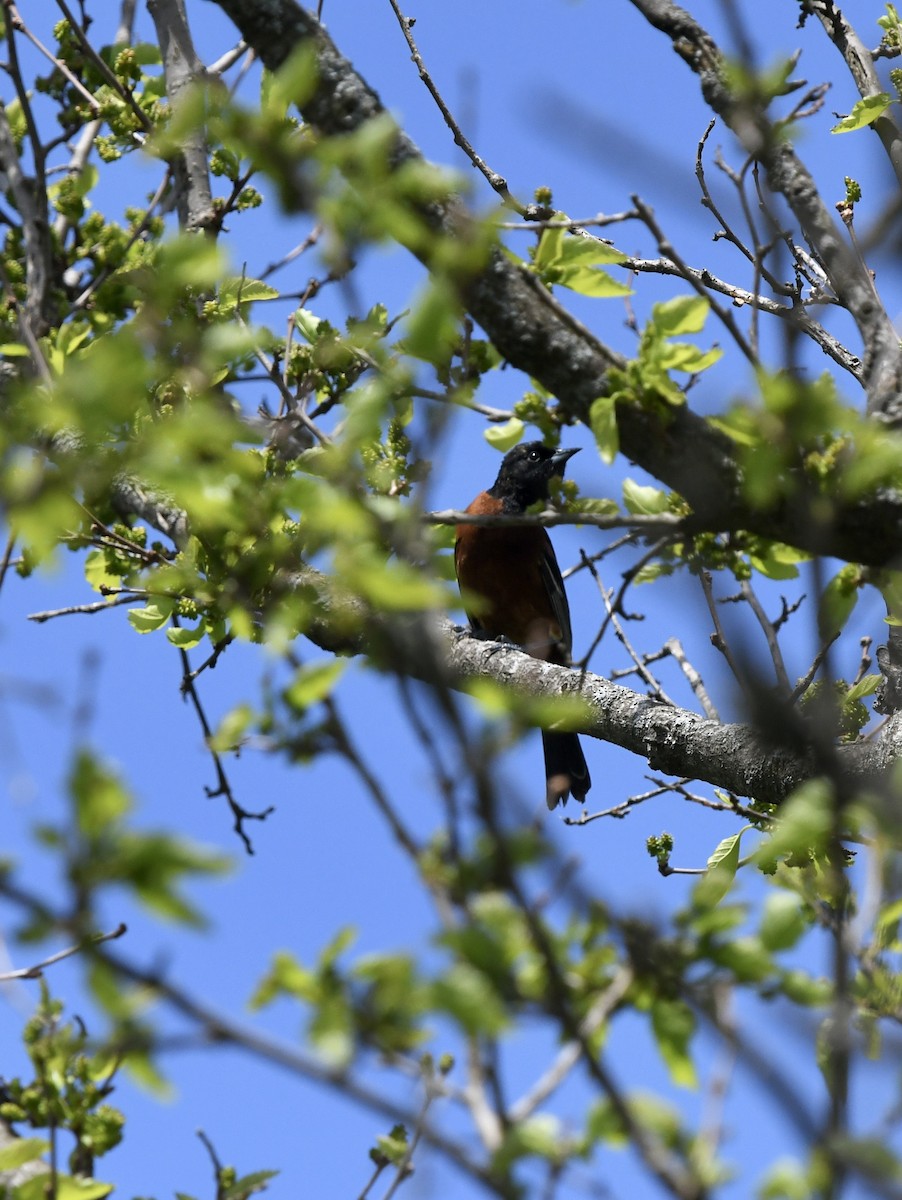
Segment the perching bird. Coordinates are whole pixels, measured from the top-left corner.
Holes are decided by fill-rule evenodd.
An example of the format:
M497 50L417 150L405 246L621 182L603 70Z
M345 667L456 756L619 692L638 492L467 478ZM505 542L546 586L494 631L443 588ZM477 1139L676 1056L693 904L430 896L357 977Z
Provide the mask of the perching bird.
M483 599L476 613L467 612L473 632L492 638L503 637L521 646L531 656L560 665L569 665L572 646L570 614L560 570L547 530L538 526L523 527L457 525L454 563L460 588ZM471 514L521 514L534 502L548 500L550 478L564 473L565 465L577 449L554 451L538 441L515 446L505 457L493 486L479 494L465 511ZM542 731L546 773L546 802L551 809L571 794L582 803L592 783L577 734Z

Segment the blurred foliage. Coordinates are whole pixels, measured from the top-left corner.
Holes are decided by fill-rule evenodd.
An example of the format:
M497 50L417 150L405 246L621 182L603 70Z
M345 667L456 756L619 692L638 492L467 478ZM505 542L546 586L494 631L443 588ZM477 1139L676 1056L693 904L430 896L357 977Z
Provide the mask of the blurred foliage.
M43 193L54 271L34 345L22 329L29 295L24 217L9 192L1 256L0 351L9 367L0 414L0 503L23 577L69 552L83 564L86 585L111 611L125 599L131 628L182 662L185 695L193 688L189 651L213 665L233 642L264 644L275 664L260 695L229 710L204 737L217 766L252 740L301 762L332 752L360 767L337 711L353 653L365 645L364 665L384 669L404 632L425 646L420 620L458 605L448 580L449 534L421 522L433 454L443 452L450 415L479 408L481 382L504 361L462 314L459 291L487 262L501 235L492 217L439 236L429 215L454 203L461 179L403 154L398 127L385 116L344 137L320 138L293 114L292 104L316 87L315 62L304 53L262 80L260 105L248 106L214 83L168 104L159 51L149 44L87 48L66 19L54 28L56 66L30 83L53 107L56 128L45 140L58 154L96 119L97 164L55 174ZM464 1062L497 1063L527 1030L541 1028L553 1045L549 1071L573 1048L594 1088L592 1102L565 1121L538 1101L518 1116L494 1113L479 1177L504 1198L525 1196L538 1166L548 1180L627 1142L675 1165L689 1196L706 1196L729 1178L732 1166L685 1105L664 1094L612 1086L597 1064L623 1014L646 1030L675 1096L698 1090L705 1068L701 1029L733 1036L721 999L736 994L754 1015L773 1004L815 1026L829 1095L834 1014L848 1001L855 1030L879 1054L883 1029L902 1020L900 902L881 885L843 997L807 951L860 911L846 868L860 842L871 850L882 885L892 882L899 823L883 797L851 794L830 777L830 757L775 810L719 794L712 803L745 822L696 867L674 867L681 849L666 831L647 845L662 875L688 869L699 877L671 928L624 917L561 886L545 895L555 855L541 832L499 824L481 770L530 726L580 727L588 708L577 696L533 698L484 680L468 688L479 730L466 763L475 797L462 840L445 831L409 851L423 888L441 913L430 946L354 954L354 929L330 932L312 963L280 949L253 990L250 1006L297 1005L312 1058L340 1082L356 1071L412 1074L428 1098L468 1096ZM227 871L228 860L173 831L144 828L126 783L101 755L80 744L73 754L65 815L34 830L54 882L23 891L14 863L2 864L0 892L24 912L18 938L30 948L60 934L76 941L104 1033L94 1038L45 989L23 1036L35 1079L4 1081L0 1114L18 1136L0 1149L0 1174L40 1161L44 1171L6 1189L12 1200L107 1196L112 1186L94 1179L94 1163L122 1138L123 1116L106 1103L120 1068L164 1092L156 1002L166 987L122 976L114 956L89 940L121 902L182 927L205 927L200 884ZM743 500L760 512L796 504L828 524L834 505L902 486L901 434L857 414L828 375L812 379L760 368L754 393L709 418L740 456ZM683 340L704 333L711 303L695 293L655 303L629 358L586 412L602 460L619 456L618 413L633 405L675 420L697 375L715 367L723 351ZM664 586L680 570L730 586L797 579L806 551L741 530L715 534L689 528L651 548L630 582ZM299 295L249 275L228 256L227 227L272 198L318 225L320 275ZM537 286L607 302L631 293L611 272L626 259L611 243L568 227L546 192L547 222L522 262ZM379 300L340 327L318 312L321 289L349 284L358 257L390 244L414 249L429 269L406 311L393 313ZM823 1177L838 1167L896 1182L902 1169L891 1146L863 1136L814 1147L807 1161L762 1162L761 1197L828 1195ZM865 672L802 688L793 714L848 744L866 733L880 676ZM866 589L886 597L890 624L902 622L897 575L848 563L832 569L813 605L823 642L845 631ZM186 139L202 131L218 186L213 229L178 233L167 216ZM692 517L682 496L628 476L619 497L580 497L570 480L560 491L569 511L617 518ZM485 438L503 453L534 429L551 445L572 418L532 379L509 413L492 412ZM165 182L155 201L108 216L97 205L114 192L136 151L160 160ZM789 63L756 75L734 70L727 81L743 103L763 110L787 89ZM369 1151L375 1169L409 1173L417 1133L398 1124ZM265 1188L272 1171L245 1175L216 1164L217 1198L239 1200ZM872 124L896 100L886 92L857 102L836 132ZM3 110L15 145L24 156L34 135L21 96ZM171 537L153 527L161 512L184 514ZM883 40L898 47L899 17L888 5ZM54 1149L64 1135L72 1146L64 1175ZM307 662L296 649L303 634L320 646ZM453 710L440 684L436 703L455 730ZM228 793L238 830L250 817Z

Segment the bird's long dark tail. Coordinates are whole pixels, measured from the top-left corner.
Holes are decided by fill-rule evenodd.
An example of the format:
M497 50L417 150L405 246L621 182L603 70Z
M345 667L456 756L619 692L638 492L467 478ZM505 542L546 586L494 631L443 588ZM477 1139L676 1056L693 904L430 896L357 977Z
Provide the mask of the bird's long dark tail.
M571 793L578 802L583 802L591 786L591 780L585 758L576 733L561 733L542 731L546 773L546 801L549 809L553 809L560 801L565 804Z

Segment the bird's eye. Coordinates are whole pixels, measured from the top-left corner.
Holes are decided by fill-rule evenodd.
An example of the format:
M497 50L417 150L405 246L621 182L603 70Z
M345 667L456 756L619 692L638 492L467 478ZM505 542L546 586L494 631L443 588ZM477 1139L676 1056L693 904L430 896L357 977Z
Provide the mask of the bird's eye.
M532 449L528 455L529 460L534 462L539 460L540 455L537 449Z

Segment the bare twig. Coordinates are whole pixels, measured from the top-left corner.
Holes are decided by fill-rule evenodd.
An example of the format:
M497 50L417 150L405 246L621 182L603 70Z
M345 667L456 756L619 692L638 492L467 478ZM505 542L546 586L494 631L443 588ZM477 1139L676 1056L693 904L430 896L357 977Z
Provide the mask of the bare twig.
M677 638L671 637L664 645L664 649L678 664L708 719L716 720L720 719L717 709L706 690L701 676L686 656L681 643Z
M463 133L442 97L428 71L411 32L415 19L404 17L396 0L389 0L407 43L421 79L429 91L453 135L454 141L462 150L476 169L482 173L493 189L501 196L505 203L523 215L529 211L509 191L506 179L488 166L475 150Z
M236 800L223 764L221 756L212 744L212 731L195 685L196 673L191 670L189 657L186 651L179 646L179 653L183 666L181 689L182 695L190 700L202 729L206 746L213 762L217 778L216 788L204 787L207 798L225 797L234 818L233 829L241 840L248 855L254 854L252 843L245 829L245 823L252 820L263 821L275 810L273 804L259 811L248 811ZM178 617L173 616L172 620L174 627L179 628Z
M134 603L135 597L133 593L90 603L67 606L58 609L42 611L28 614L28 619L39 624L58 617L80 614L92 614L111 609L118 606Z
M653 210L641 200L638 195L632 195L631 199L641 218L655 238L661 254L674 263L680 274L693 288L697 292L708 300L711 308L727 329L737 346L750 363L757 366L758 358L729 309L715 300L701 281L689 268L662 230L655 217Z
M0 563L0 589L2 589L11 561L16 539L15 534L11 533L7 540Z
M28 967L8 971L0 972L0 982L9 982L18 980L37 979L42 977L45 969L69 957L82 953L86 950L100 945L105 942L117 939L127 932L127 926L121 922L114 930L106 933L99 933L88 938L81 942L57 952Z
M769 620L758 598L757 594L748 580L742 580L741 585L741 590L743 597L750 606L765 636L771 656L780 690L786 695L791 691L791 687L782 653L777 636L777 629L775 624Z
M533 232L541 232L545 230L563 229L572 231L596 227L604 227L640 218L635 208L614 214L598 214L593 218L569 219L527 220L512 222L500 221L496 222L495 227L503 230Z
M574 1039L564 1045L548 1069L508 1111L507 1118L513 1126L526 1120L556 1091L580 1060L583 1045ZM580 1023L580 1032L583 1038L589 1038L610 1019L628 991L634 980L634 971L630 965L622 963L609 983L594 1001L589 1011Z
M701 570L698 575L706 602L715 630L710 639L713 646L722 653L737 681L745 694L748 694L748 680L734 657L724 632L717 606L714 598L711 573L706 570Z
M639 656L627 636L620 622L611 598L614 593L605 588L595 567L583 553L581 557L584 564L590 572L597 585L606 611L607 617L618 639L633 662L635 672L651 691L652 696L660 703L676 707L673 700L667 695L662 686L648 668L648 664Z
M610 606L599 630L585 654L578 663L583 673L587 670L588 664L610 625L613 613L623 613L623 602L626 592L642 569L650 562L654 560L673 539L674 534L666 534L653 544L622 576L622 583ZM587 557L583 564L591 570L590 561Z

